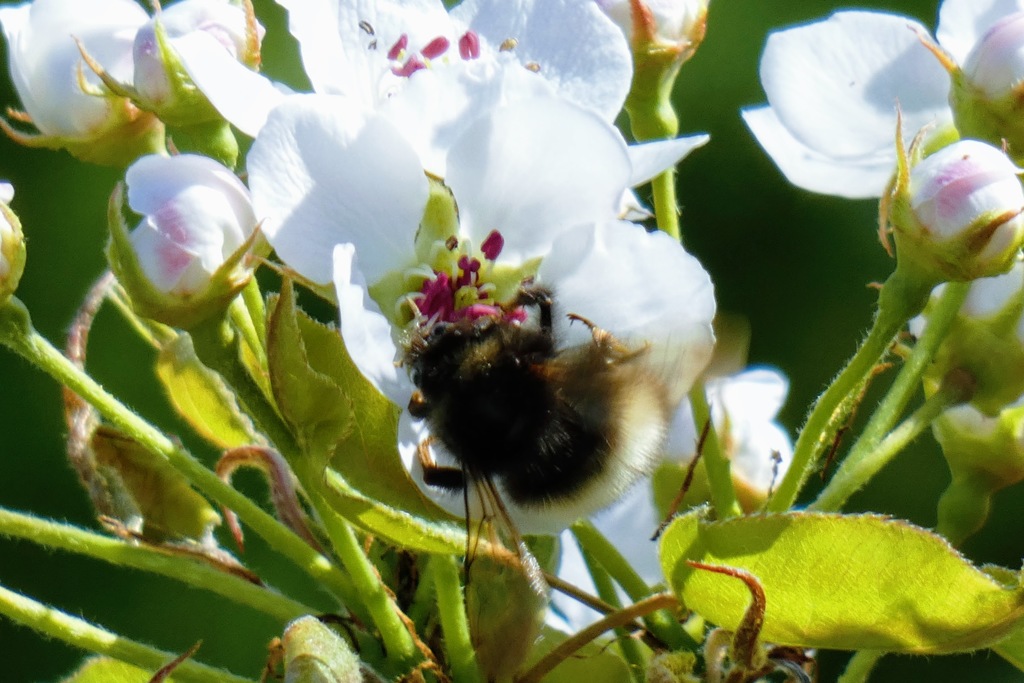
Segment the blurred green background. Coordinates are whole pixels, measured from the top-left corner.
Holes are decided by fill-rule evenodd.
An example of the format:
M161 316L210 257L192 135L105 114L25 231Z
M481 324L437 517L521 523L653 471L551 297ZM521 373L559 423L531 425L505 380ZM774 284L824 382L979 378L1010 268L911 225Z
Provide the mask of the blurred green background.
M683 133L710 132L713 141L682 163L679 179L686 243L714 277L720 309L745 316L753 326L750 363L775 365L789 376L792 390L781 419L793 434L812 400L852 352L871 320L874 295L867 285L885 279L893 265L875 240L876 203L835 200L790 188L741 123L739 108L764 101L757 76L758 61L768 30L827 16L844 5L820 0L712 0L707 41L683 70L677 90ZM202 638L201 660L258 677L275 624L223 600L167 581L23 543L0 540L0 584L170 651L183 651ZM18 294L28 306L41 333L60 345L83 294L104 268L105 204L120 173L82 164L61 153L26 150L0 138L0 175L16 185L15 206L29 240L29 265ZM0 347L0 505L94 528L91 509L64 457L64 427L58 386ZM153 377L151 352L133 337L116 313L103 309L90 341L89 371L121 399L185 441L210 462L215 454L188 439L187 429L172 416ZM935 522L935 501L949 479L947 469L931 437L924 437L852 501L848 509L880 511L930 527ZM83 653L0 619L0 681L55 681L73 669ZM1024 681L1024 676L992 654L923 658L885 657L872 681ZM1024 544L1018 530L1024 507L1019 487L998 496L989 525L963 549L973 561L1018 568ZM265 72L300 88L306 86L279 8L270 1L256 2L258 15L268 28L264 52ZM245 558L270 584L287 588L313 605L328 606L305 577L274 561L252 533ZM935 0L862 3L858 6L906 14L934 27ZM846 653L822 653L821 681L836 680ZM0 79L0 104L19 106L6 73ZM241 475L239 484L257 496L265 495L259 480ZM871 395L860 413L870 413Z

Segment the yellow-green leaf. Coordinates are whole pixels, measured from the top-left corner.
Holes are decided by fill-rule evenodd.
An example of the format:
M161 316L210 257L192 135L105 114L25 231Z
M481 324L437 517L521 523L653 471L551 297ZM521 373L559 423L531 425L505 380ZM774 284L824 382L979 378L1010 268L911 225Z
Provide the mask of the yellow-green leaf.
M1024 620L1024 591L1016 581L1008 587L968 562L941 537L909 523L874 515L847 515L794 512L785 514L736 518L719 522L704 521L699 511L678 518L663 535L660 560L671 586L686 606L717 625L734 631L751 599L742 581L689 567L687 559L743 569L753 574L763 586L768 601L761 640L782 645L836 649L872 649L906 653L938 654L990 647L1006 637Z
M258 442L251 421L240 410L233 394L226 386L219 375L202 364L196 356L189 335L183 334L163 346L157 359L156 371L166 390L169 398L179 414L201 435L221 448L226 449Z
M1015 629L1005 638L992 648L997 653L1007 661L1018 669L1024 672L1024 625Z
M365 496L348 486L339 474L329 469L326 474L327 495L331 506L347 519L369 532L399 546L420 552L450 554L461 554L465 552L466 542L464 523L423 518L402 509L392 507L380 501Z
M281 295L272 301L268 324L268 363L272 388L277 405L306 453L324 458L349 429L352 421L352 407L343 382L338 375L344 346L338 333L312 320L297 308L291 281L286 279L283 284Z
M97 656L86 659L79 669L68 677L63 679L60 683L147 683L151 680L153 673L121 661L104 657ZM173 683L176 679L172 675L164 680L168 683Z
M131 499L144 521L143 532L147 540L157 542L170 538L203 539L222 519L201 495L194 491L184 477L163 460L155 457L144 447L125 435L109 427L99 427L93 435L91 443L98 465L117 475L115 479L107 478L112 484L116 482Z

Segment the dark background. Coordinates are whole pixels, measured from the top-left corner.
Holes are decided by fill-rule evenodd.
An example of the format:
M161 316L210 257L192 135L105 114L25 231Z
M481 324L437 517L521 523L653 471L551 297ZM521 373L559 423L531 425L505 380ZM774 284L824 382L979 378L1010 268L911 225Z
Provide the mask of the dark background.
M871 322L874 296L867 284L885 279L893 264L875 241L876 204L821 197L789 187L741 122L739 108L764 101L757 76L758 59L768 30L825 16L844 5L820 0L713 0L707 40L682 73L676 92L683 133L710 132L713 141L682 164L679 179L686 243L714 277L720 309L746 316L753 328L750 363L777 365L791 378L791 393L781 420L794 434L811 402L851 353ZM262 665L267 642L278 630L272 621L226 601L172 582L62 553L45 552L33 544L0 540L0 584L170 651L182 651L202 638L201 660L256 677ZM0 177L15 183L15 206L29 241L29 262L18 295L28 306L41 333L59 345L88 285L104 270L105 204L120 173L79 163L63 153L24 150L0 138ZM65 460L59 388L43 374L0 347L0 505L94 528L92 512ZM110 309L103 309L91 339L90 372L124 401L172 433L187 434L186 428L171 415L153 378L151 353ZM846 509L881 511L931 527L935 521L935 502L948 480L948 469L929 435L897 459ZM0 619L0 681L54 681L73 669L83 653ZM945 680L1014 681L1024 677L996 656L985 652L971 656L919 658L888 656L881 662L872 681ZM989 525L963 548L972 561L1019 567L1022 546L1019 525L1024 505L1018 487L998 495ZM264 50L265 72L301 88L306 86L278 6L256 0L257 12L268 29ZM253 533L245 557L268 581L315 605L326 605L305 577L274 561ZM913 16L934 27L935 1L906 1L858 5ZM822 681L835 680L847 654L823 653ZM0 104L19 105L5 73L0 78ZM240 484L262 497L260 483L241 475ZM214 457L200 445L188 442L200 456ZM860 412L869 414L872 396Z

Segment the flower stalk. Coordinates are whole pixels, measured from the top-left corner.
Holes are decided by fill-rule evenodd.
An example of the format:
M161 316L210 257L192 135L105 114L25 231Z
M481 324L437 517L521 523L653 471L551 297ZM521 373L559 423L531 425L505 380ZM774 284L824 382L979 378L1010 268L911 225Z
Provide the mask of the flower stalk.
M164 458L197 488L217 503L230 508L272 547L287 557L308 574L342 599L353 594L349 579L326 558L312 548L303 540L252 501L226 484L213 472L201 464L198 460L112 396L33 329L28 311L18 299L13 297L0 307L0 342L72 390L97 409L103 417L155 455Z
M163 651L114 633L0 586L0 614L51 637L79 648L126 662L141 668L155 671L177 657L175 653ZM174 679L183 683L254 683L250 680L191 660L185 660L174 670Z
M471 637L459 573L455 558L450 555L434 555L429 560L441 626L444 635L446 650L451 667L454 683L483 683L483 677L476 656Z

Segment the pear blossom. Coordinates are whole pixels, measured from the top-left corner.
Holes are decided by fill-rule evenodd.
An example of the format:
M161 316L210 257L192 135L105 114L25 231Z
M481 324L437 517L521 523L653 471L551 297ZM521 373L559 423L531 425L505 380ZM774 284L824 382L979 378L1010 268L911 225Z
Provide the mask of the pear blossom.
M715 427L731 461L734 484L747 509L755 509L765 498L772 485L782 478L792 458L792 442L788 434L775 420L788 392L788 381L780 372L769 368L751 368L733 375L709 380L706 387ZM656 507L650 479L645 479L614 505L592 517L593 523L630 562L639 575L650 585L665 583L655 543L650 539L663 520ZM694 456L699 433L695 428L689 401L680 406L672 426L666 449L668 459L687 464ZM575 539L568 530L561 534L562 554L557 576L589 592L594 593L593 584ZM559 593L552 593L553 613L549 615L549 624L575 632L596 620L600 616L589 608Z
M597 114L554 96L493 107L456 135L446 156L444 185L424 175L419 155L388 118L378 114L366 116L337 105L337 97L307 96L288 99L271 113L247 158L255 211L271 244L289 266L315 282L335 282L345 345L359 369L396 405L407 407L414 387L404 368L395 366L409 331L422 324L507 305L527 281L556 289L554 337L567 346L590 343L590 332L582 325L569 326L567 312L590 317L626 344L651 344L649 357L660 377L671 371L673 400L677 403L707 362L713 338L710 326L714 305L711 283L695 259L664 234L648 235L641 227L616 221L621 196L637 173L621 134ZM414 478L423 483L415 449L426 436L423 424L403 414L399 449ZM513 510L525 531L569 522ZM462 511L462 499L424 485L425 491L453 509ZM434 448L437 463L446 464L446 454Z
M589 0L552 3L541 0L466 0L449 13L440 0L377 0L357 6L338 0L281 0L289 15L289 29L299 43L301 57L314 92L344 96L350 108L373 109L380 107L424 73L477 60L492 61L502 54L555 86L566 98L601 113L609 122L619 113L631 82L630 49L616 26ZM209 42L191 38L176 45L192 78L225 117L249 135L255 136L270 110L285 96L279 87L245 69L210 46ZM550 28L572 26L571 34ZM454 101L445 110L458 109Z
M140 158L127 171L128 202L133 211L143 215L130 237L142 270L155 288L164 293L179 296L193 295L206 287L214 273L248 240L257 224L247 189L230 170L209 158L197 155L155 156Z
M155 151L162 136L159 122L139 111L126 99L104 91L98 76L85 66L76 39L117 78L129 78L132 71L132 43L137 31L149 19L141 7L131 0L36 0L0 9L0 19L7 42L11 78L29 120L42 135L36 136L21 133L4 123L5 132L24 144L67 149L80 158L103 163L119 163L146 151Z
M761 79L769 105L743 110L744 121L791 183L812 191L851 198L880 197L895 168L896 149L893 143L899 110L904 128L912 135L924 129L934 136L945 135L955 119L949 103L951 84L949 72L933 51L941 50L952 64L964 64L987 28L1003 17L1024 8L1020 0L946 0L942 3L936 35L937 47L927 45L928 30L910 18L881 12L839 11L826 20L779 31L770 35L760 64Z

